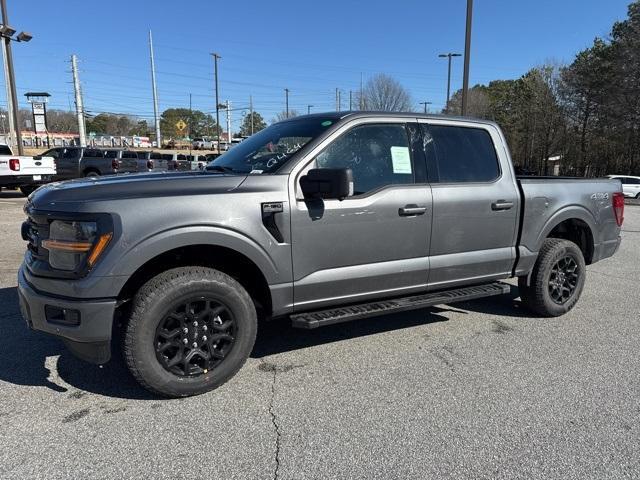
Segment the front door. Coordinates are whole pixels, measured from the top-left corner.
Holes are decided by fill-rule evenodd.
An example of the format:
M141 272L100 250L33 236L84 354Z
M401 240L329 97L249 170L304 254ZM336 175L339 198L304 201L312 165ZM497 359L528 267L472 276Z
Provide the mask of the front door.
M433 289L480 282L509 276L514 263L519 203L518 193L505 148L497 149L495 145L503 145L498 130L490 125L471 123L467 125L453 125L434 120L422 124L429 179L431 183L433 198L433 231L430 253L431 264L429 286Z
M339 303L353 303L369 298L400 295L426 289L429 265L428 257L431 222L431 192L426 180L424 156L417 153L419 141L418 125L397 121L386 123L370 123L358 124L344 128L337 138L330 138L308 166L314 168L352 168L354 181L354 195L342 200L328 200L306 201L301 197L299 179L307 168L296 175L291 194L292 216L291 222L295 309L299 311Z

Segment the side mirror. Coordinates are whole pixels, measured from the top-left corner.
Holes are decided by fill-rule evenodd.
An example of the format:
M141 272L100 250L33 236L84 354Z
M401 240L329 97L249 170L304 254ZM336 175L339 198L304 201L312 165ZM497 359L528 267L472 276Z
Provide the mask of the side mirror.
M353 194L354 191L352 170L347 168L339 169L327 169L312 169L308 171L307 175L300 177L300 186L305 198L337 199L341 200Z

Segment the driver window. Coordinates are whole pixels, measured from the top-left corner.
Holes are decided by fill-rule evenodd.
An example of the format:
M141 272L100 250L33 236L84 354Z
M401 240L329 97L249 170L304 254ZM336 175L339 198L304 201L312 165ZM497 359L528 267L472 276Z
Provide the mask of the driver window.
M414 183L414 173L410 155L409 140L405 126L401 124L374 124L355 127L337 139L316 157L317 168L351 168L353 173L355 195L363 194L378 188L395 184L405 184Z

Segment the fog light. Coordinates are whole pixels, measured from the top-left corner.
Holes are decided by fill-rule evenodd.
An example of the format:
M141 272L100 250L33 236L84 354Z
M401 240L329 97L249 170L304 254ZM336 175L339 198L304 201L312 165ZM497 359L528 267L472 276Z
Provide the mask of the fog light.
M80 326L80 311L73 309L68 309L49 305L45 305L45 310L46 322L56 324L67 326Z

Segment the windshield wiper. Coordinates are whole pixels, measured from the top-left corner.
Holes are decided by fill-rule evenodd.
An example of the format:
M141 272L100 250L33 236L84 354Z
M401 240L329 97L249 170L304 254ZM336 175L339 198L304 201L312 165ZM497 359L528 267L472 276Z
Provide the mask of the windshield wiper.
M235 171L232 167L223 166L219 165L209 165L211 166L206 166L205 169L207 171L216 171L226 173L240 173Z

